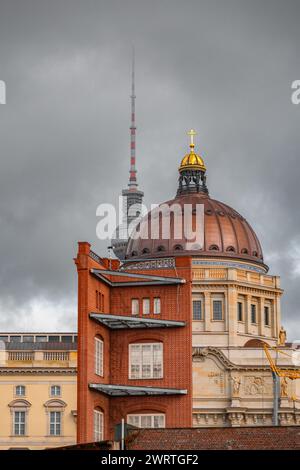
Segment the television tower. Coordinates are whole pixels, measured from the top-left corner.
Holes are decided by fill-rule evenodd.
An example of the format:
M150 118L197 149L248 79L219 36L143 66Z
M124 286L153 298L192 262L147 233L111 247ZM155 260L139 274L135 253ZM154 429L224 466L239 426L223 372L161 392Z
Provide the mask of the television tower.
M122 190L124 219L122 225L117 228L116 233L116 238L111 242L114 253L120 260L124 260L125 257L128 239L130 235L128 231L129 226L134 220L138 218L141 213L141 209L144 193L138 189L136 163L136 137L135 104L136 95L135 94L135 54L133 49L132 61L131 84L131 93L130 97L131 101L131 114L130 137L130 164L128 188ZM134 208L130 209L134 204Z

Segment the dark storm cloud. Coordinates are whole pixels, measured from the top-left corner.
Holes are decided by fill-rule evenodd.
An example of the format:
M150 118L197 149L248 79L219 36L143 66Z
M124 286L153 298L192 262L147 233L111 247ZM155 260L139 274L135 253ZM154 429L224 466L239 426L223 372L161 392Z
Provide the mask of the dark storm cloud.
M298 50L300 35L298 22L300 10L298 1L136 1L28 1L1 0L0 9L0 78L7 83L7 105L0 105L0 133L1 149L0 194L1 259L0 272L0 328L74 328L76 324L76 277L73 262L77 240L89 240L99 254L106 254L106 243L96 239L96 207L101 202L116 202L118 193L127 182L129 157L128 142L131 46L135 44L136 56L138 137L137 142L138 178L148 203L159 202L172 196L176 189L178 164L186 149L188 128L195 127L198 131L196 143L208 166L208 182L211 195L233 206L251 222L261 240L271 272L282 276L282 284L286 291L283 302L283 323L289 327L290 338L300 336L298 317L300 267L299 202L299 134L300 106L291 105L291 82L300 78Z

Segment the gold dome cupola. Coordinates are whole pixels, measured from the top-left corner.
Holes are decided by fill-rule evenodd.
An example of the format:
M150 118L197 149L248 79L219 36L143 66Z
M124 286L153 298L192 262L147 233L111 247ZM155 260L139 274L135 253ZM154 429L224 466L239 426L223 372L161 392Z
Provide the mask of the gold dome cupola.
M184 156L181 162L179 169L180 176L179 177L179 185L177 193L178 195L180 194L194 192L203 192L208 193L206 185L206 169L203 158L194 151L195 146L194 141L194 137L197 133L192 129L187 133L190 137L190 152Z

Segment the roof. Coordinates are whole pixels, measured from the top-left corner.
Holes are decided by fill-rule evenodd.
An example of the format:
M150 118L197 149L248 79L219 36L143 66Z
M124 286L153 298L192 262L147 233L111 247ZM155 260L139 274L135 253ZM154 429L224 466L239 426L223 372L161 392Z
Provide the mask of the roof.
M132 450L295 450L300 449L300 426L294 426L286 427L282 426L276 427L271 426L259 427L251 427L194 428L152 429L143 429L131 431L127 439L126 448Z
M123 316L125 315L104 314L90 313L90 318L91 318L104 325L111 329L130 329L153 328L161 328L182 327L186 325L186 322L182 321L178 321L146 318Z
M90 389L92 389L106 394L113 397L130 396L139 396L162 395L187 395L187 390L182 389L166 388L160 387L138 386L103 384L89 384Z

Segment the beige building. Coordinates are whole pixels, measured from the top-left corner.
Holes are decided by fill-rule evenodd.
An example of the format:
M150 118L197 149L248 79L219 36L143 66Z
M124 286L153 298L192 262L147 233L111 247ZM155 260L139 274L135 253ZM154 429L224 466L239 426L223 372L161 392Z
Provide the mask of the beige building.
M0 449L41 449L65 445L70 445L76 443L76 420L77 398L76 382L77 364L77 335L73 333L56 333L0 333L0 342Z
M281 339L282 344L275 350L269 350L279 368L297 368L297 349L285 344L285 334L281 329L280 299L282 294L279 277L268 275L265 269L249 262L235 261L193 259L193 426L227 426L272 425L272 417L274 406L273 380L270 366L263 348L264 343L272 347L277 346ZM279 394L278 413L279 425L300 425L300 380L281 379Z

